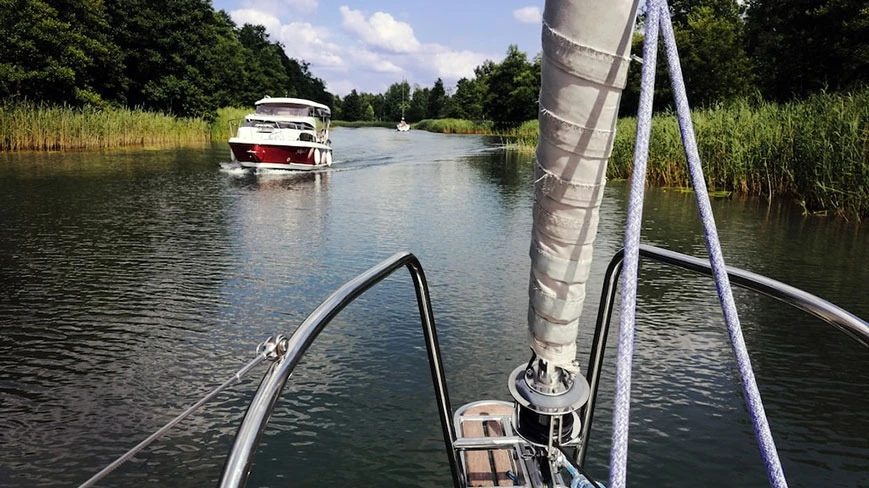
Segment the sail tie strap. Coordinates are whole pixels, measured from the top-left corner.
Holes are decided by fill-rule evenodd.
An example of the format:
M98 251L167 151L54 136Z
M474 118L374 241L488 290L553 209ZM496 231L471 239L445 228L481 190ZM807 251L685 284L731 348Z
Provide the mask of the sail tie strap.
M718 237L700 161L671 21L666 0L648 0L640 98L632 180L625 239L624 263L621 278L621 307L615 385L612 446L610 457L610 488L623 488L626 484L626 472L631 380L630 376L634 351L637 277L643 199L650 132L658 33L660 27L667 57L680 130L706 240L717 291L740 373L747 406L770 483L774 488L787 488L787 483L768 423L743 336Z

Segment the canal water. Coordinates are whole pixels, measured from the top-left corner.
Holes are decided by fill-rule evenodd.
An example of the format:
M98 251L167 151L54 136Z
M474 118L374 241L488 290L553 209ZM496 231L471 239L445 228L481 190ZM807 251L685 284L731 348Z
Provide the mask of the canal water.
M397 251L412 251L421 261L429 281L453 407L478 399L508 399L507 374L530 357L525 332L533 178L530 156L505 153L493 139L376 129L339 129L334 132L334 168L314 174L249 174L221 167L229 158L225 143L203 148L0 155L0 487L76 486L221 383L253 357L258 343L274 333L288 334L334 289ZM448 486L450 481L411 282L402 272L366 293L332 322L294 373L261 441L249 486ZM714 289L710 280L644 263L641 274L628 479L632 486L767 486ZM869 416L865 411L869 379L869 352L830 327L768 299L737 290L736 295L747 342L790 486L869 487ZM802 215L797 207L777 202L733 199L713 201L727 262L803 288L869 319L869 237L864 225ZM214 486L238 424L264 370L263 366L112 474L102 486ZM643 230L643 242L698 256L706 255L692 194L649 188ZM606 191L579 349L587 354L604 269L623 238L627 194L625 182L610 182ZM607 478L613 362L609 354L586 465L591 475Z

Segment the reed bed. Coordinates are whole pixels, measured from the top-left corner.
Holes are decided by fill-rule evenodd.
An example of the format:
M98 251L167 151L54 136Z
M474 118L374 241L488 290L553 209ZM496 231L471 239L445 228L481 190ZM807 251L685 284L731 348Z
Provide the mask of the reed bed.
M371 127L388 128L395 129L397 124L396 122L390 121L351 121L331 120L331 127L345 127L352 128Z
M211 136L211 124L201 119L180 119L170 116L140 110L120 109L75 108L67 106L54 106L24 102L0 103L0 151L34 150L97 149L126 146L142 146L207 142Z
M461 119L447 118L441 119L424 119L412 125L412 129L425 130L430 132L450 134L466 134L489 135L495 134L492 121L476 121Z
M226 140L236 134L238 128L243 122L246 115L254 112L254 108L228 107L218 109L216 118L211 125L211 138L215 140Z
M795 199L807 213L823 214L828 213L859 220L869 216L869 88L851 93L841 94L820 93L800 102L781 104L763 102L756 99L743 99L732 104L693 112L693 124L709 193L722 195L733 193L769 198ZM650 183L659 186L687 188L691 185L677 120L674 115L664 113L653 118L647 171ZM607 171L608 179L628 179L632 174L636 118L623 118L618 121L617 132ZM536 121L530 121L517 130L507 148L520 151L534 151L538 138Z
M860 219L869 215L869 89L847 94L819 93L801 102L781 104L755 102L745 99L728 106L699 111L693 114L694 128L707 185L711 191L730 191L769 198L792 198L797 200L807 213L831 213L848 218ZM653 184L686 187L690 185L677 121L672 114L654 117L649 152L648 176ZM614 178L627 178L631 174L636 118L627 118L619 121L617 137L607 176Z
M538 140L539 130L539 125L538 120L531 120L525 122L518 127L500 131L497 134L505 140L505 145L507 149L524 153L530 153L535 151Z

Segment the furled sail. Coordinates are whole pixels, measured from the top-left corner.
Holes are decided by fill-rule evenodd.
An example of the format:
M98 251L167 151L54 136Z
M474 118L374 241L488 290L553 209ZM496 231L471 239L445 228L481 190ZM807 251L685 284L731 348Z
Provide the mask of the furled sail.
M597 229L599 209L605 184L606 165L612 149L619 104L630 60L630 48L638 1L632 0L547 0L543 17L542 46L543 51L535 193L531 251L532 265L529 292L530 297L528 318L532 349L539 358L551 365L571 371L576 354L576 338L592 256L592 248Z

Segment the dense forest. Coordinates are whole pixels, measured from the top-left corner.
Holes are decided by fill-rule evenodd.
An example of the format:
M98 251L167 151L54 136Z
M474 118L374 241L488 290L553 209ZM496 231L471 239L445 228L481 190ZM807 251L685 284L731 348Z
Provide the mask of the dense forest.
M352 91L342 99L326 91L324 81L313 75L307 62L287 57L282 45L271 40L262 25L236 26L225 11L215 11L209 0L174 0L167 2L133 0L0 0L0 34L5 46L0 52L0 101L20 101L77 106L140 108L179 116L211 119L219 107L248 106L265 94L306 98L332 105L336 118L347 120L398 120L402 114L410 121L443 117L493 121L496 127L509 127L536 118L541 62L539 54L531 57L510 45L503 61L488 61L475 69L473 78L461 78L453 89L438 78L430 88L398 81L381 94ZM690 100L695 107L709 107L747 98L781 102L823 91L836 92L859 87L869 77L869 8L864 0L792 0L786 3L775 0L672 0L671 9ZM633 62L622 104L622 114L635 114L639 82L639 64ZM665 109L670 98L663 78L657 85L656 109ZM641 55L642 15L633 51ZM657 71L662 78L667 76L663 66Z
M139 0L0 0L0 37L5 45L0 52L0 99L80 106L133 107L185 117L214 118L217 108L229 106L250 106L265 94L302 97L329 104L333 101L322 80L312 75L306 62L288 58L280 44L271 41L263 26L247 25L237 27L224 11L215 11L208 0L174 0L167 2Z

